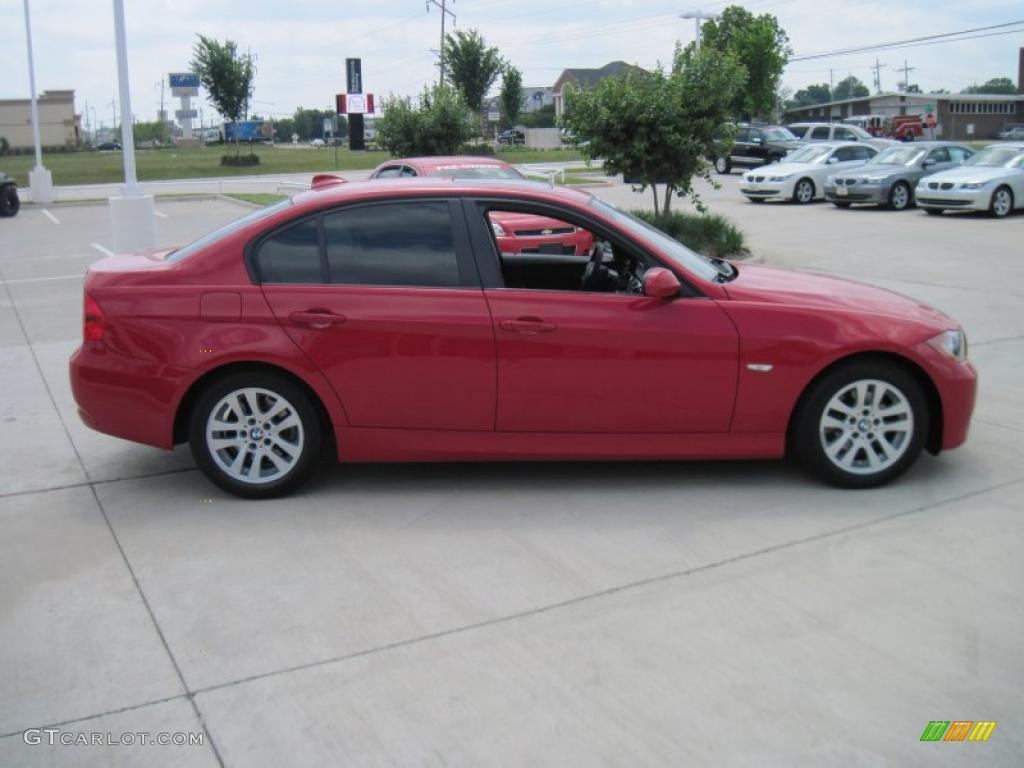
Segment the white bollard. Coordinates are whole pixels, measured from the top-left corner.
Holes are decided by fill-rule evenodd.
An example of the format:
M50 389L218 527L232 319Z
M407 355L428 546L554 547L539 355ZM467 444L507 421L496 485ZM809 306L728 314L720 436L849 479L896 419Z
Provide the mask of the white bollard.
M150 195L111 197L109 201L112 230L112 245L115 252L135 251L155 248L157 240L154 198Z
M48 204L54 201L54 191L51 172L47 169L41 166L37 168L29 171L29 184L31 192L31 199L33 203L42 204Z

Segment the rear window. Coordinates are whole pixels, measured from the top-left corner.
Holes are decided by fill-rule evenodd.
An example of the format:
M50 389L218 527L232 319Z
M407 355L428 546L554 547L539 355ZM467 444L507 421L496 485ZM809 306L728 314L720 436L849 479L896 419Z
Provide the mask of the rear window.
M443 166L432 170L429 175L435 177L440 177L458 179L524 179L525 177L516 170L495 165L467 165L465 166Z
M266 218L286 209L293 204L290 198L284 201L257 210L205 235L189 244L170 253L165 260L169 262L179 261L215 243L221 239L242 229L248 225Z

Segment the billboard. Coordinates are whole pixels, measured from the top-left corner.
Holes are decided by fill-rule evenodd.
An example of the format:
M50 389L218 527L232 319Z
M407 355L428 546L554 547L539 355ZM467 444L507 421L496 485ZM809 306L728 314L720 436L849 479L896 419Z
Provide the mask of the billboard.
M191 119L196 119L198 116L198 111L195 109L179 109L175 111L175 115L176 119L181 120L186 118Z
M169 84L171 88L199 88L200 84L199 75L190 72L184 73L169 73Z
M346 61L347 92L351 94L360 94L363 92L362 83L361 59L357 58L347 58Z
M260 120L252 120L250 121L228 122L224 123L224 135L225 141L247 141L260 140L263 136L263 129L264 121Z
M350 93L336 95L336 110L338 114L365 114L374 112L374 99L373 94Z

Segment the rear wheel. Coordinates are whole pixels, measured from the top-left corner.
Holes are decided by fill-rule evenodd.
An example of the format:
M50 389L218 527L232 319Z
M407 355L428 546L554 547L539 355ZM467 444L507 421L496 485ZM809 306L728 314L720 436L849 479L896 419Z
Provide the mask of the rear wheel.
M906 183L901 181L894 184L890 191L888 199L888 207L892 210L902 211L908 209L912 204L912 194L910 188Z
M1007 216L1014 210L1014 201L1013 194L1009 187L1003 186L997 189L993 194L989 208L991 214L999 219Z
M20 206L20 202L16 188L12 185L7 185L0 188L0 216L7 217L12 217L18 213Z
M801 404L791 435L791 449L808 469L829 483L850 488L866 488L881 485L904 473L917 459L923 447L928 430L928 412L920 384L900 366L883 361L861 361L839 367L814 384Z
M809 203L814 200L815 192L815 185L811 179L805 178L798 181L795 186L793 198L794 202L801 204Z
M322 451L322 425L316 409L304 390L283 376L261 372L238 372L224 377L208 387L198 399L190 415L189 441L192 453L200 468L212 482L228 492L247 498L269 498L289 494L305 479L316 464Z
M723 175L731 173L731 163L728 157L719 157L714 160L714 165L716 172Z

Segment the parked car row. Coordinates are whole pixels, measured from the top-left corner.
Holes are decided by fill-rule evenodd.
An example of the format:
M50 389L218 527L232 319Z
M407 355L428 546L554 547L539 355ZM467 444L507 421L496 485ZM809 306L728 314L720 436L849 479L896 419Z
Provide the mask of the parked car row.
M918 206L933 215L947 210L970 210L987 211L1000 218L1024 206L1024 143L995 143L978 152L956 142L928 141L909 144L896 143L880 152L873 146L860 142L827 142L813 143L790 152L779 162L760 166L744 173L738 188L750 201L758 203L774 199L790 200L801 204L824 199L843 209L856 204L871 204L899 211Z
M781 161L789 153L808 144L820 142L840 142L861 143L879 150L900 144L894 140L875 137L857 126L851 125L823 123L795 123L788 126L770 125L740 124L733 127L732 142L727 152L725 140L717 142L715 156L711 158L716 171L721 174L727 174L735 167L752 168Z

